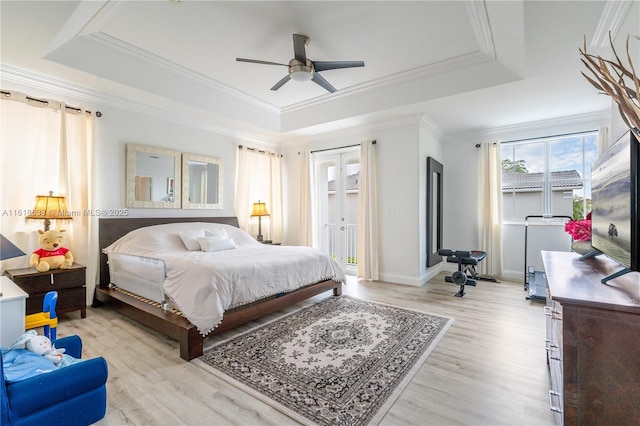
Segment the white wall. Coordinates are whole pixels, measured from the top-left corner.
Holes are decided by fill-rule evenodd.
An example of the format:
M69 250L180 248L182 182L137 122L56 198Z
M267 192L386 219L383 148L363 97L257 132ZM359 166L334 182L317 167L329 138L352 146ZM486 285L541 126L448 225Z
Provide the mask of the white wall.
M443 146L445 196L444 201L444 244L445 248L466 249L477 249L479 245L479 236L478 211L482 195L478 189L479 149L474 145L488 141L508 141L591 130L610 125L610 111L605 112L568 117L541 122L527 123L520 126L492 129L472 134L453 135L446 137ZM524 273L524 221L507 224L504 228L503 241L503 277L521 281ZM542 249L559 250L566 246L562 240L561 229L559 244L547 245L548 239L533 240L528 246L528 252L537 253Z
M441 158L440 142L430 126L417 115L408 119L371 128L356 129L323 135L303 141L297 141L295 146L289 145L284 148L285 167L284 190L288 204L285 215L286 243L296 244L300 234L299 206L301 157L299 152L353 145L365 141L376 140L378 179L379 242L380 246L379 259L380 280L411 285L422 285L426 280L425 254L426 250L425 212L426 194L426 156L432 156L437 159Z
M126 143L133 143L175 150L186 153L221 158L223 162L223 208L219 210L165 209L128 209L129 217L151 217L208 216L234 216L236 161L237 145L243 142L228 136L160 118L112 107L99 107L103 117L95 119L96 165L97 187L96 208L103 209L125 208Z

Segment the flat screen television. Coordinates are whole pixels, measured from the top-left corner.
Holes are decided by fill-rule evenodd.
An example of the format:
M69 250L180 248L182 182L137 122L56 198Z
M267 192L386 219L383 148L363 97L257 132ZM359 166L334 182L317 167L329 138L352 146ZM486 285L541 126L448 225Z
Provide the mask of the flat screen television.
M640 199L639 193L640 189L640 146L638 136L632 131L628 131L598 157L592 166L592 246L597 250L594 254L602 253L621 264L623 268L619 271L603 279L603 283L626 273L640 270L640 225L639 221L640 209L639 205Z

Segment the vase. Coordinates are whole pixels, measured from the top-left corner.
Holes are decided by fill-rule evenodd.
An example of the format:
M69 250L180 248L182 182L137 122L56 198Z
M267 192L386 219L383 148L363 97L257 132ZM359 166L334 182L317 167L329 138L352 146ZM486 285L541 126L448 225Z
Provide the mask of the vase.
M591 240L587 240L589 241L574 241L572 244L572 251L573 251L579 254L584 255L589 253L593 251L593 248L591 244Z

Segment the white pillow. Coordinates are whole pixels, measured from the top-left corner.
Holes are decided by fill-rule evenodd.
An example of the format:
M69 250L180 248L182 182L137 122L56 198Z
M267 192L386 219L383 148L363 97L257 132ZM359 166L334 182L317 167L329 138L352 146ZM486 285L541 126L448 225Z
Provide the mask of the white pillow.
M206 237L212 237L220 239L220 240L225 239L229 239L229 235L227 234L226 230L222 228L217 228L219 229L204 229L204 233Z
M203 237L198 239L200 249L205 252L212 252L233 249L237 248L236 244L232 239L228 238L223 239L216 237Z
M201 248L198 239L205 237L205 233L204 229L198 229L200 230L184 231L180 232L179 235L188 251L199 251Z

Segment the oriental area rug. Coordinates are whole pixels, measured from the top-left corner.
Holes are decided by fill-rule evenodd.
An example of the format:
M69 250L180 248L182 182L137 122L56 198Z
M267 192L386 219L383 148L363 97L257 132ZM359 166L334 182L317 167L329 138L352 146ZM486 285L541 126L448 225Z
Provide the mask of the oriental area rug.
M373 425L379 422L426 359L451 324L453 319L343 296L329 298L219 343L207 350L195 363L263 401L303 424L316 425Z

